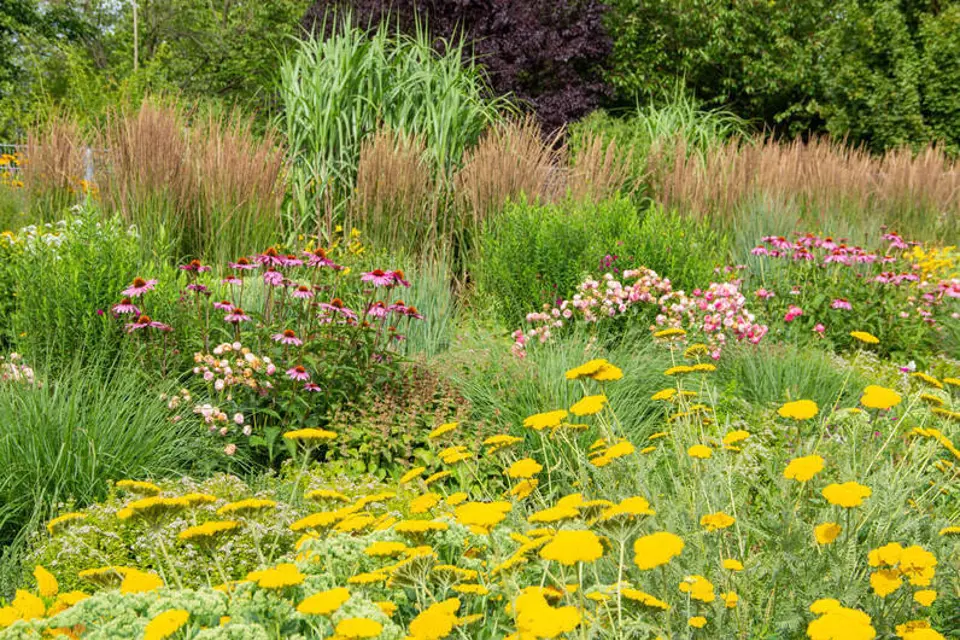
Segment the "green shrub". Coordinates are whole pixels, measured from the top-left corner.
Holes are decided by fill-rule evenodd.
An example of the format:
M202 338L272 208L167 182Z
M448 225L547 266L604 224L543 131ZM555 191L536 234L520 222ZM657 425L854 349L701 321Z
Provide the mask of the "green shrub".
M596 204L567 202L555 205L513 203L499 216L488 224L481 243L479 267L480 286L494 298L499 317L510 329L520 325L528 313L538 311L545 304L569 297L587 274L609 272L615 275L639 266L646 266L671 279L676 288L706 286L713 275L713 269L725 260L727 240L702 222L694 222L655 206L641 212L626 198L620 197Z
M960 101L957 90L960 85L960 5L953 5L944 9L939 15L923 15L919 32L923 45L923 54L921 58L921 101L934 137L946 141L949 149L955 153L960 152Z
M75 353L118 352L123 331L111 317L111 305L117 301L117 295L136 274L139 257L138 235L134 229L123 227L117 219L99 222L99 213L90 208L78 210L60 223L28 227L17 232L11 245L4 250L9 255L3 271L12 284L14 302L9 316L1 319L4 331L10 341L32 361L54 364L68 362Z

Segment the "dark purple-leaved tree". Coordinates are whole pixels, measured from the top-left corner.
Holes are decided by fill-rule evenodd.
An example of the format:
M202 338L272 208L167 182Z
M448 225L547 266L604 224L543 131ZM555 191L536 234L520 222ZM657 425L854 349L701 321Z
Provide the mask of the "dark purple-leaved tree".
M606 6L598 0L319 0L304 14L303 25L308 32L314 32L334 10L350 10L355 26L375 26L384 19L389 19L405 32L412 33L419 24L426 25L432 37L439 41L463 36L479 62L485 66L492 88L500 94L510 94L531 106L546 131L550 132L594 109L610 92L610 88L602 79L602 66L613 45L603 23Z

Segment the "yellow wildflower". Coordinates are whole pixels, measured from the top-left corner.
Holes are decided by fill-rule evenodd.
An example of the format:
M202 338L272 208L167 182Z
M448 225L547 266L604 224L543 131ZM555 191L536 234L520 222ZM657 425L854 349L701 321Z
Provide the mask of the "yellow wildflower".
M187 623L190 615L188 611L181 609L174 609L163 612L152 618L144 630L143 640L163 640L173 635Z
M816 403L810 400L800 400L789 402L783 405L778 409L778 413L781 417L803 421L812 418L818 414L819 409Z
M832 522L827 522L815 526L814 530L815 538L818 544L823 545L832 543L840 534L842 530L841 526L839 524Z
M562 530L557 533L546 545L542 547L539 554L542 559L549 560L554 560L566 566L574 565L579 562L589 563L599 559L603 553L603 548L597 535L590 530Z
M864 499L869 497L873 494L870 488L859 484L855 482L847 482L842 484L833 484L829 485L822 490L822 494L830 504L847 508L853 508L861 505Z
M640 537L634 542L635 564L642 570L649 570L668 563L673 558L680 555L685 545L681 537L669 532L659 532Z

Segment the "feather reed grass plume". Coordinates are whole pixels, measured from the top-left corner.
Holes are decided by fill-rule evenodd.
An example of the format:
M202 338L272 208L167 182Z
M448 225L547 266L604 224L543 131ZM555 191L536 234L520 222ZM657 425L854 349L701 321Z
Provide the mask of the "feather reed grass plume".
M536 121L529 118L495 126L488 131L474 148L465 155L463 166L454 178L453 183L459 206L473 226L479 226L508 201L525 197L531 201L551 202L563 193L563 176L558 164L563 152L555 149L557 139L545 140Z
M149 247L171 241L175 252L185 255L205 255L215 259L230 258L268 243L279 230L285 153L270 129L261 138L253 135L251 119L236 111L224 116L211 113L193 116L175 104L145 101L138 110L117 111L112 115L101 133L100 144L105 150L106 162L100 166L97 178L106 211L118 213L127 222L139 226Z
M349 206L348 226L360 227L377 245L435 248L441 240L446 240L449 232L449 221L438 218L440 193L429 160L427 147L422 138L395 132L385 127L362 143L357 169L356 190Z
M598 203L619 193L633 194L639 187L639 180L632 177L633 150L620 148L615 139L606 140L602 135L587 134L578 153L570 157L566 180L566 190L569 197L577 202L588 201Z
M77 201L83 194L81 180L84 175L84 156L87 146L79 126L68 117L56 116L49 120L43 128L29 131L26 139L25 160L22 166L23 181L34 210L41 214L41 219L62 217L63 209Z
M689 153L685 139L677 138L661 152L651 154L648 159L648 172L654 197L666 206L700 217L734 218L744 204L759 195L785 204L799 205L810 222L820 223L842 211L856 222L882 223L905 232L916 228L918 235L946 237L957 232L960 209L960 165L933 146L917 152L907 149L892 150L881 156L871 154L863 148L848 146L842 141L819 138L781 142L769 138L749 139L737 138L714 146L701 153Z

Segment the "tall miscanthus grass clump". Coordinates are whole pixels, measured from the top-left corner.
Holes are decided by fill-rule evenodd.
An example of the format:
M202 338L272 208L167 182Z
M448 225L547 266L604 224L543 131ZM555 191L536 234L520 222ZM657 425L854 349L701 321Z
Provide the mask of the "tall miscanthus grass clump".
M191 114L175 103L145 101L137 111L120 111L113 113L102 131L101 144L106 151L107 160L100 168L98 179L105 208L140 228L145 238L145 247L169 247L177 255L204 255L227 259L269 242L278 230L284 155L271 129L259 138L253 135L251 119L236 111L227 115Z
M957 235L960 209L960 165L933 146L917 152L907 149L892 150L881 156L870 154L867 150L825 138L784 142L771 139L734 138L698 154L689 153L687 140L677 139L675 150L652 158L649 163L650 186L653 197L665 205L698 216L707 216L726 221L734 220L760 198L783 210L799 213L806 222L817 225L846 223L854 227L887 225L902 233L933 239L948 239Z
M349 27L349 18L334 24L328 37L305 39L280 67L280 95L283 112L278 123L286 136L292 162L290 180L292 203L288 215L288 232L313 231L321 224L331 229L343 213L343 197L354 187L363 143L383 125L399 133L421 138L433 172L445 176L460 164L464 151L475 143L490 124L500 121L502 109L510 107L505 99L492 97L482 72L465 51L463 41L444 42L439 54L423 29L413 36L394 34L386 23L370 33Z

